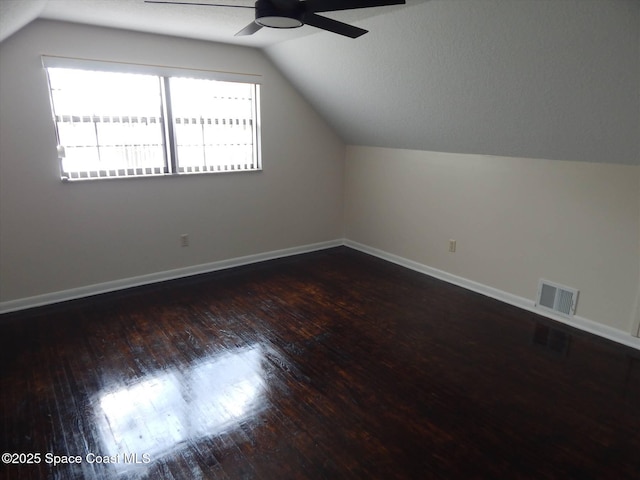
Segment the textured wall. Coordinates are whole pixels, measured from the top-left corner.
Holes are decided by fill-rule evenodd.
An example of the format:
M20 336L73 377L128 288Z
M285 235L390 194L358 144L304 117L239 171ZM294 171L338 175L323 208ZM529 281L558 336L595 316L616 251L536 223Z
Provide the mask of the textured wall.
M539 278L580 289L577 315L628 333L632 331L634 303L638 289L640 216L638 183L640 179L640 167L623 165L440 153L367 147L347 147L345 198L346 238L521 297L534 300ZM448 239L457 240L457 252L448 253Z
M614 163L638 164L640 157L640 3L636 0L432 0L358 23L371 32L355 41L328 35L315 35L271 46L265 51L342 136L347 144L452 152Z
M0 44L0 300L5 301L243 256L342 238L342 189L344 144L258 50L158 36L38 20ZM66 184L60 182L46 80L39 55L43 54L262 74L262 118L263 172L254 173L115 180ZM190 234L190 248L181 248L178 240L181 233Z

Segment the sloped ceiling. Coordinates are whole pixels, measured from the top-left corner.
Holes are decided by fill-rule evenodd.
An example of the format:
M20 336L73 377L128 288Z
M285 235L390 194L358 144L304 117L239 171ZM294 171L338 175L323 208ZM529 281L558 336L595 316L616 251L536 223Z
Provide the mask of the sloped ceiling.
M640 164L640 3L636 0L408 0L407 5L335 13L328 16L371 30L356 41L305 27L292 31L262 30L252 37L232 36L252 20L252 11L244 9L150 5L138 0L0 0L0 38L5 38L37 17L246 45L261 49L349 144L454 152L601 162ZM252 0L228 0L228 4L252 5Z
M640 2L611 0L475 0L471 1L433 0L370 19L367 24L373 32L365 42L346 42L336 37L315 35L266 47L267 54L335 127L349 144L467 153L619 163L637 163L640 158Z

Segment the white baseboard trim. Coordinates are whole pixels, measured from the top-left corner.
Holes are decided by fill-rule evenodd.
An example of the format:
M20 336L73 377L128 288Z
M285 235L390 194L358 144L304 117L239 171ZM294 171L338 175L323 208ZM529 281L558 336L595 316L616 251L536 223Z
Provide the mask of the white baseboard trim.
M55 292L14 300L0 302L0 314L18 311L30 308L52 304L135 287L207 273L274 259L318 251L344 245L342 238L336 240L328 241L256 254L187 267L102 283Z
M256 254L171 270L60 291L14 300L0 302L0 314L18 311L130 288L212 272L274 259L318 251L343 245L410 269L433 277L545 317L622 344L640 350L640 339L625 332L579 316L567 318L536 308L534 301L413 261L348 239L338 239Z
M535 308L535 301L522 297L437 269L422 264L345 238L344 245L346 246L391 262L461 287L545 317L633 348L640 350L640 339L628 333L579 316L568 318Z

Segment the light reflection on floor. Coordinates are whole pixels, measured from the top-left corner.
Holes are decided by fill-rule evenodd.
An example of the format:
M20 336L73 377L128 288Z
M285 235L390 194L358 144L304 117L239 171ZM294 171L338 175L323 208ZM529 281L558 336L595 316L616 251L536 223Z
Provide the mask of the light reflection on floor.
M136 467L144 469L143 455L147 454L152 463L184 442L219 433L231 427L239 421L256 414L265 409L261 398L266 386L262 369L263 351L258 345L219 355L197 364L186 371L173 370L161 372L122 389L100 395L96 407L96 414L105 450L101 455L118 456L118 462L113 465L119 470L131 470ZM123 460L133 453L137 454L138 465Z

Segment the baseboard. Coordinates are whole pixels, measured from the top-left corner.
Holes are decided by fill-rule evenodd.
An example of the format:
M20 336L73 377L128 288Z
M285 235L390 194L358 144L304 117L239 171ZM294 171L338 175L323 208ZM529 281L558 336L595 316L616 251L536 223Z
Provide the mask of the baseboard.
M130 288L212 272L269 260L318 251L343 245L343 239L329 241L256 254L171 270L97 284L61 291L44 294L10 301L0 302L0 314L18 311L57 303Z
M343 245L413 270L495 299L601 337L640 350L640 339L625 332L579 316L567 318L536 308L533 300L518 296L393 254L347 239L338 239L329 241L256 254L140 276L97 284L20 299L0 302L0 314L18 311L130 288L212 272L269 260L318 251Z
M545 317L633 348L640 350L640 338L633 336L628 333L579 316L569 318L536 308L534 300L514 295L504 291L413 261L351 240L346 239L343 245L399 265L481 294Z

